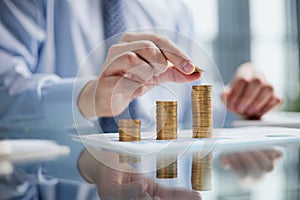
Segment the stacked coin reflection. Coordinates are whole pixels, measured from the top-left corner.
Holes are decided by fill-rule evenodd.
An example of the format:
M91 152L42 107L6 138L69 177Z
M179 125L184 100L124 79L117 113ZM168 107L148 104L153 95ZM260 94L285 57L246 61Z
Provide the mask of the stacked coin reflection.
M156 104L156 120L157 140L170 140L177 139L177 102L175 101L157 101Z
M193 190L202 191L206 191L211 190L212 186L212 153L210 153L204 157L202 157L200 153L194 153L193 155L192 168L192 173L191 180L192 188Z
M156 162L156 168L157 168L156 172L156 176L157 178L166 179L173 178L177 178L177 155L169 155L164 157L162 156L158 156Z
M210 85L202 85L198 86L193 86L192 89L192 103L193 131L193 137L196 138L208 138L212 137L212 128L213 124L212 115L212 109L211 98L212 86Z
M119 162L122 163L131 163L129 164L137 163L141 162L141 157L137 155L132 155L124 153L122 154L121 152L119 155Z
M139 141L141 140L140 131L141 124L141 120L127 120L123 119L125 120L120 120L118 121L119 125L119 141Z

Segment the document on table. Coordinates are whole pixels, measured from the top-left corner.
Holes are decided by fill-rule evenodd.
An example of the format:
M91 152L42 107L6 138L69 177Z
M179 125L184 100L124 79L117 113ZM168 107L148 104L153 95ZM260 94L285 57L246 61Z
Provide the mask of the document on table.
M263 117L261 120L237 120L233 121L232 125L235 127L248 126L270 126L279 127L296 128L300 128L300 113L294 112L271 112Z
M94 134L78 136L72 136L72 139L83 142L86 146L91 146L95 149L105 149L113 152L139 154L160 154L164 153L168 154L173 153L191 153L200 151L205 152L212 151L210 150L216 151L247 150L270 147L272 146L290 144L288 145L296 144L300 144L300 129L283 128L273 127L245 127L241 128L221 129L214 129L214 134L213 138L205 139L196 139L192 138L192 130L183 130L178 132L178 139L174 140L156 140L156 133L146 132L141 133L141 141L131 142L120 142L119 139L118 133L104 134Z

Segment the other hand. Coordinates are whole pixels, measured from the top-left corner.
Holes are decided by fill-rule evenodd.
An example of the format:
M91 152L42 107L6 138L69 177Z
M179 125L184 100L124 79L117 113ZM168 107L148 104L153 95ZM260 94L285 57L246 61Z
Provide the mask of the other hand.
M221 157L221 161L224 167L225 168L232 169L239 178L243 179L249 177L253 178L254 179L259 179L265 174L272 171L274 167L275 163L275 161L281 158L283 154L279 151L275 149L267 149L265 150L261 150L245 152L231 153L223 154Z
M264 114L273 109L282 103L282 99L275 94L273 86L267 82L265 77L262 72L255 69L250 63L246 63L239 67L230 87L225 92L222 96L222 98L226 103L228 110L232 111L245 117L249 119L260 119Z

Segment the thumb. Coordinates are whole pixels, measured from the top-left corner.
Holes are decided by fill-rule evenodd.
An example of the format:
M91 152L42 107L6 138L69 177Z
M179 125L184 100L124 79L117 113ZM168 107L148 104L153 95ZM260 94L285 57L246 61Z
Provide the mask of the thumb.
M168 82L168 81L180 83L188 82L192 82L197 80L201 78L202 72L200 71L195 71L194 73L190 74L185 74L180 71L174 66L170 67L163 73L158 76L157 77L157 82L159 83Z
M139 180L137 181L136 181L121 185L121 196L125 198L123 199L130 199L140 195L144 193L146 190L148 186L148 184L143 180Z

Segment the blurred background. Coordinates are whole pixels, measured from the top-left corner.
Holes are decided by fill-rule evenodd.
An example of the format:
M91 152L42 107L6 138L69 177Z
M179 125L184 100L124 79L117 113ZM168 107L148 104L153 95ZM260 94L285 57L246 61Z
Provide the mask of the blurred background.
M299 66L300 50L300 0L201 0L185 0L187 4L191 4L196 21L196 28L200 34L197 36L197 40L204 46L219 68L225 83L229 83L236 67L243 62L251 61L256 67L260 69L267 75L267 79L275 86L278 93L283 96L285 101L282 110L289 111L300 111L299 78L300 64Z

